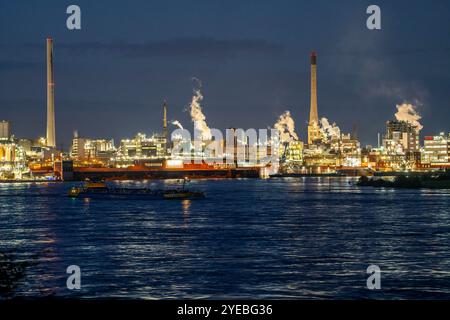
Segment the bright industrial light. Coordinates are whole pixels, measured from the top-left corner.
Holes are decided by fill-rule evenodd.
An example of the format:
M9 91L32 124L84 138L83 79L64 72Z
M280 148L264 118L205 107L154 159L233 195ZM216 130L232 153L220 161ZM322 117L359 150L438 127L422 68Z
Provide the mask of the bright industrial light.
M166 166L169 168L183 168L183 161L180 159L169 159L168 161L167 159Z

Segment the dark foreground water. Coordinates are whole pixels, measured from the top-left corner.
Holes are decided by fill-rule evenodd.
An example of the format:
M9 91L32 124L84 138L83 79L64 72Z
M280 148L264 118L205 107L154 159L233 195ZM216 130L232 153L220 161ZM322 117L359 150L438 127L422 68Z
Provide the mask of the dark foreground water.
M27 267L26 276L16 289L16 296L42 297L47 296L95 298L114 297L149 299L162 298L306 298L361 299L366 298L389 299L450 298L450 191L414 190L389 190L355 187L352 179L320 178L297 179L192 181L191 187L206 191L207 199L194 201L123 201L112 201L71 199L63 196L73 184L0 184L0 252L13 252L18 260L36 255L36 264ZM81 291L71 291L66 288L66 267L77 264L81 269ZM381 290L371 291L366 288L367 267L373 263L381 268ZM123 184L139 187L150 183L128 182Z

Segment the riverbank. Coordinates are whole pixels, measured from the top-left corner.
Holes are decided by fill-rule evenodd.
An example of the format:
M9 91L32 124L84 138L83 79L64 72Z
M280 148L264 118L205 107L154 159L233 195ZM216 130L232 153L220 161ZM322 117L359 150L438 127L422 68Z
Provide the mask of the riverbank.
M393 179L390 179L361 177L360 178L357 184L359 186L368 186L382 188L417 188L440 189L450 189L450 172L443 172L441 173L413 174L405 175L405 174L397 176Z

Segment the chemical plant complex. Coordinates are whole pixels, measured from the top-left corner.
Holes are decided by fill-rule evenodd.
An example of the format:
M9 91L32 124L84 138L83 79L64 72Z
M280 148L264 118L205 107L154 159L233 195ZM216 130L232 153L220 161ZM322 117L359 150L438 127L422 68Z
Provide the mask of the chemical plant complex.
M224 137L219 137L208 127L200 105L202 97L200 90L195 90L189 110L195 129L193 137L176 121L169 123L178 130L169 133L167 116L171 106L165 102L161 103L161 132L150 136L138 132L135 137L116 142L111 139L90 139L75 132L70 150L58 150L56 133L53 67L53 40L49 38L47 42L47 124L46 137L29 139L14 136L13 123L0 120L0 180L83 180L87 178L96 179L128 179L230 177L261 177L273 175L380 175L400 172L442 170L450 167L450 135L445 133L420 138L421 123L414 106L409 104L397 105L397 112L394 119L387 120L384 134L379 134L377 146L361 146L355 133L345 133L335 124L320 116L317 101L317 54L313 51L311 58L310 114L307 129L307 141L301 141L295 131L294 121L289 111L280 115L264 140L260 136L252 140L247 131L230 128Z

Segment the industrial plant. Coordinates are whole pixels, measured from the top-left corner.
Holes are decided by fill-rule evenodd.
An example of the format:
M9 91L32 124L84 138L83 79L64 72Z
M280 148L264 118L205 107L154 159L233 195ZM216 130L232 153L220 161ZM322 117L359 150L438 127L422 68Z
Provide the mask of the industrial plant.
M55 89L53 63L53 40L49 37L46 41L47 57L47 111L46 136L33 139L22 138L14 136L12 123L6 120L0 121L0 180L59 180L112 179L194 178L217 177L223 178L310 175L380 175L398 172L442 170L450 167L450 135L443 133L425 137L421 144L420 131L423 126L419 123L420 117L412 104L397 105L396 118L387 120L384 134L379 134L377 146L361 146L355 130L350 133L342 133L338 125L319 115L317 77L318 54L312 51L310 58L310 109L307 129L307 141L301 141L295 130L295 122L289 110L285 112L276 120L268 135L252 138L248 130L229 128L225 137L215 135L215 130L209 127L202 111L201 102L203 98L200 88L194 90L189 109L194 128L193 138L178 120L169 122L177 129L169 134L168 119L169 105L165 100L161 105L162 131L151 134L138 133L133 137L121 139L117 144L112 138L92 139L75 131L70 150L57 150L55 108Z

